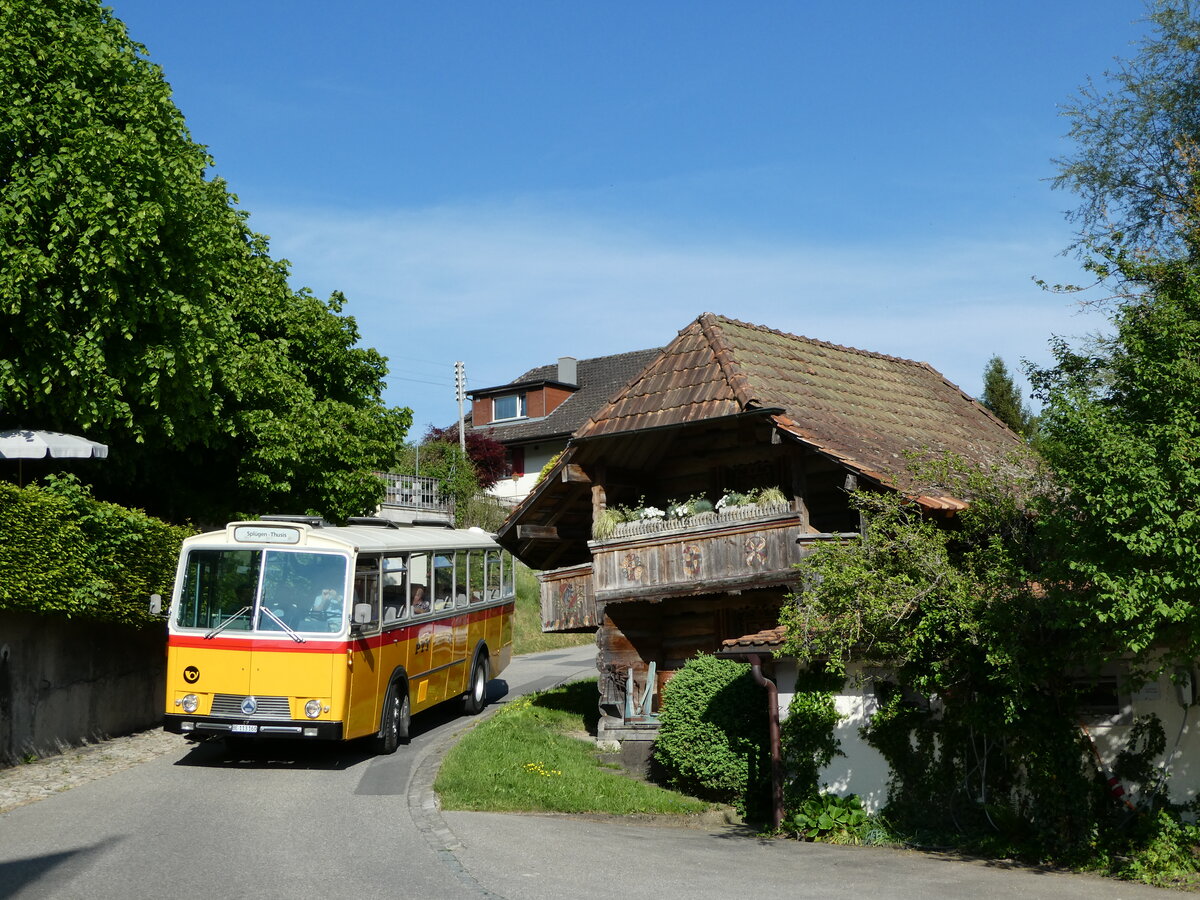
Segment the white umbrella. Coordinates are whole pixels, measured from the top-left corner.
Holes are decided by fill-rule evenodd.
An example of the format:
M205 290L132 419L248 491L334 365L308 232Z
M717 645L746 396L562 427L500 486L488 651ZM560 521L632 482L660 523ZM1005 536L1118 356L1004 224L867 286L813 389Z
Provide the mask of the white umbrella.
M79 436L51 431L24 429L0 431L0 458L17 459L34 459L48 456L56 458L106 458L108 454L108 446Z

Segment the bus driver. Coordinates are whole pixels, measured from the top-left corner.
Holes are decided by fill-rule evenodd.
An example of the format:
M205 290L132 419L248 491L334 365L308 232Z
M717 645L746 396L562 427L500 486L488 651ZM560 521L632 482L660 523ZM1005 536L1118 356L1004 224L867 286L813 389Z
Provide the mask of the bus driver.
M312 603L311 611L319 616L329 617L340 616L341 612L342 597L336 589L326 588L316 595Z

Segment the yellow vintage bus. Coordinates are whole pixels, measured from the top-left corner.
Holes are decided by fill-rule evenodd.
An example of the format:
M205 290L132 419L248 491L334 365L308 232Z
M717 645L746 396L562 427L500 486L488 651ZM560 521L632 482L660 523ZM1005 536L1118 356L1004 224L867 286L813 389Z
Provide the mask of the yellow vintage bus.
M165 729L191 736L259 737L342 740L374 736L379 752L389 753L407 741L411 715L443 701L460 698L465 713L477 713L485 706L487 681L502 671L511 659L515 580L512 560L484 531L422 525L405 526L382 519L353 519L344 527L329 526L318 517L276 517L229 523L225 529L191 537L183 545L170 609Z

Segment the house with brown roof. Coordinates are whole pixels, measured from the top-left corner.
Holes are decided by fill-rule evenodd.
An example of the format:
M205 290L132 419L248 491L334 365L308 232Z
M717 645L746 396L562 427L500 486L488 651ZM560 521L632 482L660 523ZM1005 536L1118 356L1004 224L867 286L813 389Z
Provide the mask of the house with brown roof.
M602 405L637 374L660 352L659 348L579 360L569 356L560 357L556 363L531 369L509 383L471 391L470 427L503 444L508 452L509 475L490 490L494 496L514 502L523 499L533 487L543 467L565 448L570 437Z
M556 466L504 523L498 540L540 574L544 628L549 631L597 631L601 739L652 740L661 687L688 659L701 652L760 650L770 657L780 608L795 587L794 565L819 542L859 532L859 520L847 497L853 486L905 492L930 515L949 518L966 506L963 499L935 489L918 489L908 481L909 457L952 453L981 465L1002 463L1024 444L995 416L927 364L831 344L708 313L699 316L579 427ZM638 510L616 525L611 509ZM786 673L778 673L786 709Z

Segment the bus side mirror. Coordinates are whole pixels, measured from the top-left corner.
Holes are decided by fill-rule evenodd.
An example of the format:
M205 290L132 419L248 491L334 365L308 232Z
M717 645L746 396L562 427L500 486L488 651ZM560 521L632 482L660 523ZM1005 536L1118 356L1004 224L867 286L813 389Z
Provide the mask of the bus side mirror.
M368 603L358 603L354 605L353 614L353 623L359 625L369 624L372 620L372 606Z
M161 615L162 611L162 598L160 594L155 593L150 596L149 601L149 612L153 615Z

